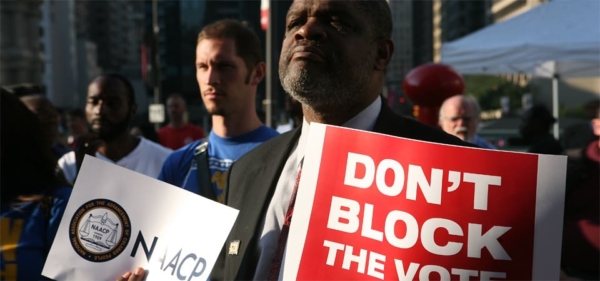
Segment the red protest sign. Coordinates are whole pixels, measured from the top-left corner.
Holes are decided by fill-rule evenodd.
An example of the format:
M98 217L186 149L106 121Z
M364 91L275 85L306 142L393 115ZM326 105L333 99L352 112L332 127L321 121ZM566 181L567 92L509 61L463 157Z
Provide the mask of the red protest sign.
M318 124L312 124L284 267L284 279L313 280L447 280L451 279L470 280L524 280L552 275L558 276L566 159L559 157L475 149L428 143Z

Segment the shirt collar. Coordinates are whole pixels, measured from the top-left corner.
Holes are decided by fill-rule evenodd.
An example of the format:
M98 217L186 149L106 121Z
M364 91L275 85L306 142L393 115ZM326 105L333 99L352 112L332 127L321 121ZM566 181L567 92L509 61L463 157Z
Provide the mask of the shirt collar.
M382 102L380 97L379 97L362 111L358 114L346 122L342 126L344 127L361 130L370 131L373 129L378 116L381 110L381 106Z
M377 118L380 114L382 102L380 96L377 99L355 116L343 124L342 127L368 131L372 131L375 125ZM300 138L297 145L297 150L299 153L299 157L296 158L296 162L297 166L299 166L304 156L304 151L306 142L308 137L309 129L310 125L304 117L303 120L303 125L302 125Z

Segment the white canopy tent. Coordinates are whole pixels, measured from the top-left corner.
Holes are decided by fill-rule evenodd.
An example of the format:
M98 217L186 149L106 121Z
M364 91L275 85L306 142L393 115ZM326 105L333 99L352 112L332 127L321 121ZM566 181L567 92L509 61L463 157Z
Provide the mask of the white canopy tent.
M455 41L442 44L442 62L451 66L461 74L529 74L540 77L553 78L553 115L558 118L558 79L580 77L600 77L600 0L555 0L536 7L522 14L510 19L487 27ZM558 137L558 121L554 128L555 137Z

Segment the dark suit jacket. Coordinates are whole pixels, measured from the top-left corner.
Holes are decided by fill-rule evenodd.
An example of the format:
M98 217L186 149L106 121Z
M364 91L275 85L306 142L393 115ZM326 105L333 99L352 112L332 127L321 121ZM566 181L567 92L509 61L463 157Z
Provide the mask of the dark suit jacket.
M257 231L261 224L271 200L284 165L292 149L300 136L301 128L296 129L267 141L242 157L231 166L228 176L225 192L225 204L241 211L228 238L224 249L212 273L211 280L252 280L255 272L259 257L257 249L258 239ZM373 131L384 134L420 140L456 145L473 146L439 129L428 126L411 119L396 115L387 105L382 105L382 109L378 117ZM228 255L228 249L230 241L240 240L238 255Z

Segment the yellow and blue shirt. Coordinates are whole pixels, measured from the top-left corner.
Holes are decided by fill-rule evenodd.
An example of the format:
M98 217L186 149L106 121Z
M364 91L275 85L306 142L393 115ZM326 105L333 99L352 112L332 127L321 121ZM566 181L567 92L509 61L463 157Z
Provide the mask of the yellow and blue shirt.
M20 204L2 204L0 222L0 243L1 247L0 258L0 280L39 280L44 279L41 274L45 261L57 231L68 201L72 188L64 187L56 190L51 198L53 202L46 207L39 201L33 201Z

